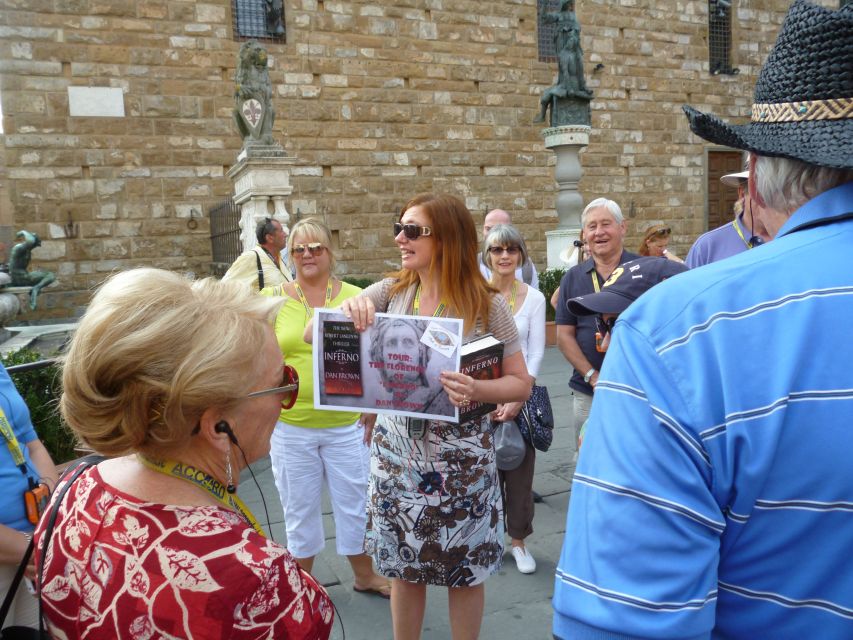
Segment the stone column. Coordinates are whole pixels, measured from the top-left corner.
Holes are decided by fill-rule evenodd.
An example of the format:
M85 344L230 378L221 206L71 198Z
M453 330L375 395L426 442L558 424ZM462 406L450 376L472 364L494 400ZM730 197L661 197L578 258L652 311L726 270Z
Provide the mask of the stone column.
M558 191L556 199L556 208L559 219L558 229L546 232L547 244L547 268L567 266L559 258L560 253L578 237L581 228L580 217L584 206L583 199L578 191L577 186L582 174L582 170L578 155L580 150L589 144L590 125L563 125L544 129L542 133L546 148L552 149L556 155L555 178L558 184Z
M238 162L226 173L234 185L233 202L241 208L241 239L244 251L253 248L257 243L255 231L258 222L265 217L273 217L287 228L289 220L289 216L284 199L294 191L290 181L290 166L296 162L296 158L287 156L283 148L278 145L253 145L242 150L238 156Z

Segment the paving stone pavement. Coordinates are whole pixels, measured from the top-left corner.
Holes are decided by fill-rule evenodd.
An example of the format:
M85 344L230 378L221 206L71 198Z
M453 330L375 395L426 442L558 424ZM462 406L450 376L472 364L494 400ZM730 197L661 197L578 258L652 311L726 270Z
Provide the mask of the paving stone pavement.
M537 452L534 489L543 496L543 502L535 505L534 532L525 542L538 563L536 573L529 575L519 573L509 552L505 554L503 568L486 581L485 613L480 635L481 640L535 640L551 638L551 596L553 592L554 573L563 538L575 449L570 426L571 394L567 384L571 368L556 347L547 347L537 382L548 387L555 416L554 442L547 453ZM313 572L327 589L339 613L332 636L336 640L344 638L340 624L342 620L347 640L384 640L392 638L390 610L387 600L353 592L353 577L348 561L335 553L334 527L329 500L325 495L323 507L326 548L316 559ZM241 478L240 495L277 541L284 543L286 539L281 506L270 468L269 457L252 466L266 501L267 519L258 490L246 470ZM422 640L450 640L446 588L429 587Z

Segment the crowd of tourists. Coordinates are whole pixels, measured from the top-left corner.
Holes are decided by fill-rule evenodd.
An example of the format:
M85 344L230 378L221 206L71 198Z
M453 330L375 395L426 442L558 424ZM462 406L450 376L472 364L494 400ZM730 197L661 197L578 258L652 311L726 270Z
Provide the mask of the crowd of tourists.
M331 230L318 218L301 219L289 230L270 218L257 225L258 247L242 254L225 278L195 281L160 269L140 268L112 275L96 292L63 358L60 412L79 440L100 455L71 466L61 478L33 428L27 407L0 366L0 477L5 480L0 528L0 584L4 597L2 638L13 637L12 625L39 627L55 638L329 638L336 617L332 600L313 575L315 559L326 547L321 504L324 488L331 498L337 554L348 557L355 591L388 600L395 640L421 637L429 585L447 588L449 629L453 640L478 638L485 605L485 581L503 566L505 549L523 575L538 570L528 542L534 531L536 443L527 412L545 350L545 307L552 303L572 397L571 430L578 452L564 540L555 575L552 634L555 639L853 638L853 585L844 558L850 545L853 484L846 457L853 446L853 372L843 328L853 323L853 286L846 263L853 240L853 4L834 11L800 0L793 4L757 83L751 122L738 126L685 106L689 128L702 139L745 151L745 169L721 180L739 192L733 220L699 237L683 260L668 248L672 228L664 222L647 227L635 255L623 246L628 228L618 202L605 196L592 199L581 214L581 235L566 252L574 260L550 302L544 296L524 238L506 210L489 211L479 232L465 203L453 195L422 193L406 202L392 228L401 268L363 290L338 279ZM318 309L339 309L360 333L373 325L378 313L458 318L466 341L489 333L504 346L499 376L483 380L456 370L441 370L437 383L452 409L494 403L493 412L465 422L319 409L315 404L312 327ZM242 473L268 454L284 514L287 546L273 542L238 493ZM511 466L496 453L496 424L519 424L523 443Z

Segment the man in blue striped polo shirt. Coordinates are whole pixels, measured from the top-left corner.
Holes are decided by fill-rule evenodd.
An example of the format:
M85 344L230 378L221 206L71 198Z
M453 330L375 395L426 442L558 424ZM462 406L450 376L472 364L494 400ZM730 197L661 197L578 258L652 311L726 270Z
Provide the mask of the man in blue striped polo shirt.
M598 384L574 482L565 538L555 581L553 633L559 639L846 639L853 638L853 468L853 343L848 334L853 315L853 4L834 11L798 0L792 6L757 82L751 122L735 127L686 106L692 132L714 143L750 151L750 195L774 211L768 225L773 242L658 284L618 318Z

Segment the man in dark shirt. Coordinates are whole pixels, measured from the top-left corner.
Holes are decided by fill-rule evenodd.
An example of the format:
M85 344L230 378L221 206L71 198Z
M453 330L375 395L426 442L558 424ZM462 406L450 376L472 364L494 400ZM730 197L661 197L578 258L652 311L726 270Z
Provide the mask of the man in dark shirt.
M573 391L574 435L576 444L582 426L589 414L594 389L603 360L603 354L596 350L594 316L577 316L568 310L567 303L570 299L599 291L619 264L640 257L624 250L623 242L627 227L620 208L614 201L602 197L589 202L582 214L581 223L591 258L571 268L564 276L560 284L558 303L556 308L557 342L559 348L574 369L569 385Z

